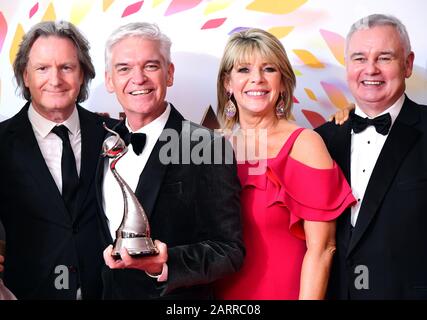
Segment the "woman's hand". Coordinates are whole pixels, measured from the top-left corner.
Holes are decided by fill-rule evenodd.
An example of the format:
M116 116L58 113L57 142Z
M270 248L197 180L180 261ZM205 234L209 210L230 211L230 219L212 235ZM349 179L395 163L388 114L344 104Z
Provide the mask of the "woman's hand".
M343 109L339 110L327 120L330 122L335 120L335 124L337 125L341 125L348 120L350 112L354 109L355 109L355 105L354 104L350 104L350 105Z

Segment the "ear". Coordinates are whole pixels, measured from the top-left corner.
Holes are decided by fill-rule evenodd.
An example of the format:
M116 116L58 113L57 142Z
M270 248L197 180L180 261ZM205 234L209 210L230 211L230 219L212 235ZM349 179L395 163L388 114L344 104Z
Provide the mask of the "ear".
M280 91L280 93L282 93L286 91L286 88L284 84L283 80L281 80Z
M29 88L27 87L29 87L28 82L28 73L26 68L25 67L23 74L23 79L25 87Z
M224 78L223 83L224 89L225 87L226 92L230 92L231 90L230 76L229 75L225 75Z
M80 71L80 80L79 78L80 82L80 85L82 85L84 81L84 73L82 69Z
M105 74L105 84L106 88L109 93L113 93L114 91L114 84L112 78L112 76L110 72L106 71Z
M168 67L167 84L168 87L171 87L173 85L174 81L174 74L175 68L173 63L170 63Z
M405 64L405 77L408 78L412 75L413 66L414 60L415 57L414 52L411 52L406 59Z

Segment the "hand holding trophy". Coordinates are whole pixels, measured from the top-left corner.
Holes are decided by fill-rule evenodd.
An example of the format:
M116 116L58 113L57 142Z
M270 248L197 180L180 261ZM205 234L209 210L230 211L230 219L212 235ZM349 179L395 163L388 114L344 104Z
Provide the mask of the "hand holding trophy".
M12 292L4 285L1 276L0 279L0 300L16 300L16 298ZM4 271L2 265L4 261L5 249L5 242L2 240L0 240L0 272Z
M118 133L106 127L104 122L104 128L112 134L105 139L103 143L103 151L102 156L113 159L110 164L110 169L121 189L124 202L123 218L119 227L116 231L116 239L114 243L112 254L114 259L120 259L120 251L123 247L126 248L130 256L135 257L157 255L159 251L154 244L150 236L150 228L148 220L144 210L142 206L139 202L136 196L129 186L118 173L115 167L119 159L125 155L128 149L124 141Z

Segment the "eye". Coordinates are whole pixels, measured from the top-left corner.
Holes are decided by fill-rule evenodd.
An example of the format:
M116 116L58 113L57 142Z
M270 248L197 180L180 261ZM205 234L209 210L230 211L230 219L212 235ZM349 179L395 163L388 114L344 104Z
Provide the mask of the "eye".
M275 67L269 66L267 67L265 67L264 70L265 72L272 73L277 71Z
M353 61L357 62L362 63L366 61L366 58L362 57L357 57L353 58Z
M249 71L250 70L246 67L239 67L238 69L237 67L237 72L240 73L248 73Z
M151 71L155 71L159 69L160 68L159 65L155 64L147 64L145 67L146 70Z
M70 67L72 66L66 65L61 68L65 71L70 71L74 68Z
M124 73L130 70L130 68L126 66L122 66L118 68L117 67L117 72L122 73Z
M378 61L383 62L387 62L391 61L391 57L389 56L380 56L378 59Z
M36 68L37 71L41 71L42 72L47 70L47 67L43 66L40 66Z

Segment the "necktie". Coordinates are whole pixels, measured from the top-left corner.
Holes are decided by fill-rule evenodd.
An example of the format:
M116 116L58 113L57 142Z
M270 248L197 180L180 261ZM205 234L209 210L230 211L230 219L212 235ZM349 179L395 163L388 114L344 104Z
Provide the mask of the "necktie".
M353 130L356 133L362 132L364 130L369 126L373 125L378 133L383 135L387 135L389 131L391 124L391 117L389 113L382 115L372 119L367 118L363 118L353 113L352 112L350 123Z
M61 138L63 146L61 161L62 189L62 196L65 204L70 214L73 216L74 212L75 199L77 194L79 180L77 172L75 159L74 155L69 139L68 130L66 126L62 125L56 126L51 131Z
M121 123L121 124L114 129L120 136L124 141L126 145L127 145L131 144L134 152L138 155L141 154L143 149L144 149L146 141L146 134L142 133L130 133L127 128L124 124L124 122Z

